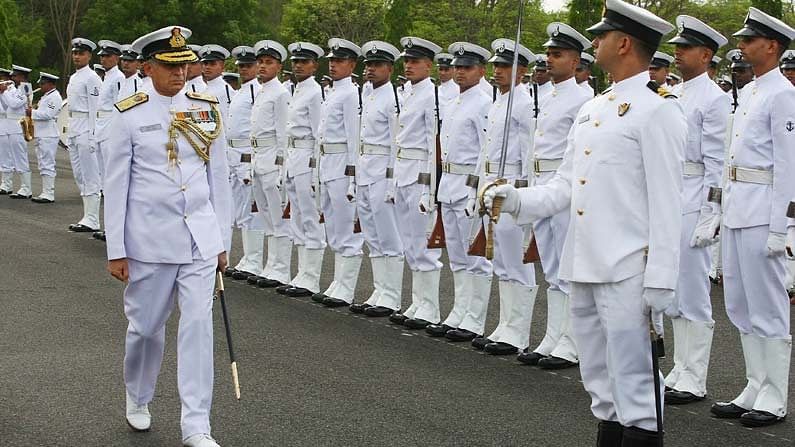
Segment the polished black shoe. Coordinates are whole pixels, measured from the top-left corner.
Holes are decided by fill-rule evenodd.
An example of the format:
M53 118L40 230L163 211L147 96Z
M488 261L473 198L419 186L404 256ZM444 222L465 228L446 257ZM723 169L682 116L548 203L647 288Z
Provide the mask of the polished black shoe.
M248 284L255 285L261 280L266 278L256 275L250 275L247 279L246 281Z
M366 310L367 309L372 307L371 305L363 303L353 303L349 306L349 310L353 313L360 314L364 314Z
M552 370L566 369L567 368L575 367L579 364L569 361L565 359L553 356L549 356L538 361L538 366L543 369Z
M427 334L432 337L444 337L449 330L457 329L452 327L445 324L429 324L425 329Z
M0 189L0 195L8 195L12 193L12 191L4 190L5 189Z
M465 329L457 328L459 329L453 329L445 333L445 337L450 341L455 342L462 342L471 341L479 335Z
M649 447L661 445L661 434L655 431L644 430L633 426L634 427L623 427L622 432L622 436L621 447Z
M327 297L321 302L324 306L332 308L348 306L351 304L341 299L331 297Z
M621 445L623 434L623 427L620 423L613 421L600 421L598 425L597 443L597 447L617 447Z
M310 290L303 288L295 287L291 287L286 290L284 294L288 296L295 297L305 297L310 296L313 294Z
M284 286L284 284L278 281L266 278L259 279L256 283L258 287L263 288L276 288Z
M716 402L711 406L710 411L715 417L720 418L733 419L740 418L741 416L750 411L732 403Z
M237 271L233 268L229 267L228 266L224 272L224 276L227 277L232 277L232 275Z
M34 197L30 199L32 200L31 201L35 203L54 203L54 200L47 199L47 198L38 197Z
M506 355L515 354L518 352L518 348L512 345L502 342L494 342L484 345L484 351L492 355Z
M700 397L692 393L684 391L680 391L673 389L665 391L664 395L665 403L671 405L680 405L692 403L702 401L706 397Z
M287 290L294 288L291 285L287 284L284 285L278 286L275 289L276 292L283 295L287 295Z
M472 339L471 343L474 348L482 351L485 347L487 344L494 343L489 339L483 336L479 336Z
M22 195L17 193L13 193L8 196L12 199L29 199L33 196L31 195Z
M369 317L385 317L394 315L397 311L393 310L393 309L382 306L372 306L364 309L364 314Z
M404 326L409 329L414 329L418 330L420 329L424 329L431 323L425 320L416 318L407 318L403 323Z
M395 324L402 325L405 323L404 322L409 318L399 312L393 312L389 317L390 322L391 322Z
M786 416L779 417L769 412L760 410L753 410L743 414L739 419L741 424L748 427L762 427L772 425L784 421Z
M257 276L252 273L240 270L236 270L232 275L233 280L246 280L251 276Z
M322 293L315 293L311 295L312 302L313 301L319 303L323 303L323 301L328 297L324 294Z
M533 351L525 351L517 355L517 361L518 361L524 364L533 366L537 366L540 360L547 358L548 357Z
M92 233L99 230L91 228L85 225L79 224L72 224L69 226L69 230L73 232L84 233Z
M92 236L93 238L101 241L106 241L106 238L105 231L97 231L92 234Z

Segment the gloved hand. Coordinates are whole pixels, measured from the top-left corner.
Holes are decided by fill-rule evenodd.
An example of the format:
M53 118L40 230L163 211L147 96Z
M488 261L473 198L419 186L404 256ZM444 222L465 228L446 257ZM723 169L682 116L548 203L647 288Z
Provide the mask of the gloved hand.
M657 312L664 312L673 302L675 298L674 290L669 289L651 288L643 288L643 300L646 305Z
M419 205L418 203L419 210L422 214L426 214L431 211L432 211L430 201L430 195L429 190L426 186L420 196Z
M347 200L350 202L355 202L356 198L356 184L353 178L351 178L349 184L348 189L346 195Z
M795 225L787 228L786 248L786 253L787 257L791 259L795 258L795 243Z
M395 204L396 186L396 181L393 179L387 179L386 182L384 200L386 203L390 203Z
M768 251L767 256L772 257L781 255L785 254L785 250L787 237L787 234L781 233L770 232L767 241L767 249Z
M469 219L476 217L477 213L477 201L475 197L469 197L466 204L464 209L466 217L471 218Z
M501 213L506 213L514 215L514 216L518 214L520 207L520 200L519 195L515 187L509 183L488 188L483 194L483 201L487 210L492 210L495 196L504 198L501 210Z
M701 248L709 246L717 242L716 234L720 226L721 216L719 213L714 213L710 207L703 207L700 213L690 241L690 246L694 248L697 247Z

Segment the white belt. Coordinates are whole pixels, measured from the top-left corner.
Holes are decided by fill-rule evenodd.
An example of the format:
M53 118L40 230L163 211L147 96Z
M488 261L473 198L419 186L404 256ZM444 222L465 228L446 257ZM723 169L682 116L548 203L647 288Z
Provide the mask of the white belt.
M504 169L504 175L509 176L515 176L521 174L521 163L506 163ZM486 163L485 170L486 174L495 174L495 175L499 173L499 162L493 162L487 161Z
M773 185L773 173L770 171L733 166L729 166L729 180L744 183L751 183L767 185Z
M227 142L227 146L233 148L247 148L251 147L251 140L249 139L228 139Z
M0 119L5 119L7 117L6 113L2 112L0 112Z
M276 137L266 137L264 138L251 138L250 143L251 147L256 148L265 147L270 148L276 145Z
M315 139L292 139L291 137L288 141L288 147L296 149L314 149L315 143Z
M89 116L89 113L87 112L75 111L69 111L68 113L69 117L77 117L84 118Z
M539 175L545 172L556 172L561 165L563 161L562 157L561 159L534 159L533 164L534 174Z
M360 154L365 155L390 155L392 149L388 146L369 144L363 143L360 148Z
M683 175L688 176L703 177L705 172L705 165L702 163L685 161L683 164Z
M97 111L96 114L97 118L101 118L108 117L112 115L112 111Z
M406 148L398 147L397 158L407 160L411 160L428 161L428 153L426 149L418 148Z
M320 145L320 151L321 155L338 154L346 153L348 151L348 147L347 143L324 143Z
M455 175L469 175L474 174L475 170L475 165L469 164L462 164L458 163L444 162L442 165L442 172Z
M15 120L21 119L25 116L24 115L12 114L6 113L5 116L6 119Z

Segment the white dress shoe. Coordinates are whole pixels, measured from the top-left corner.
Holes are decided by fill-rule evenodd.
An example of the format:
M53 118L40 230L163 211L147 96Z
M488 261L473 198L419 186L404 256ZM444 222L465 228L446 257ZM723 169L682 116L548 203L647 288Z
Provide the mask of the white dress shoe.
M218 443L208 434L196 434L189 437L182 442L185 447L220 447Z
M137 405L131 397L127 393L126 400L126 420L131 428L136 431L149 431L151 424L151 416L148 409L148 405Z

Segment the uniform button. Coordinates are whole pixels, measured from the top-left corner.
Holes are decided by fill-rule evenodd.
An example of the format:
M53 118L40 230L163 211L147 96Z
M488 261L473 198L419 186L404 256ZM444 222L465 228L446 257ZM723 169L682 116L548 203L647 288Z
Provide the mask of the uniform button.
M186 221L188 217L188 216L186 213L184 216L183 216Z
M586 148L584 151L585 155L590 155L592 151L590 148Z
M597 119L594 123L595 128L596 127L599 127L600 123L599 119L598 121Z
M584 210L582 209L578 209L577 212L578 215L582 216L584 214Z
M616 99L616 95L614 94L610 94L608 97L609 100L612 101Z
M181 191L186 191L186 189L187 189L185 185L182 185L181 187Z
M585 185L586 183L586 179L582 178L579 181L579 182L581 185Z

